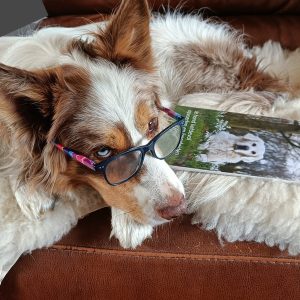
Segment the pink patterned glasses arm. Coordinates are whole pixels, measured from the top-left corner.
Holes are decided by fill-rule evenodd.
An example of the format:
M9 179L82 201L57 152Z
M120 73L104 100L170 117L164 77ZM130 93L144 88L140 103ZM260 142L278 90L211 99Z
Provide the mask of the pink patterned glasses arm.
M84 156L77 154L70 149L65 147L60 144L54 143L54 144L57 148L65 153L70 157L84 165L91 169L95 171L95 162Z
M160 110L164 111L167 114L171 117L177 120L182 119L183 117L183 116L176 112L168 108L164 107L160 107Z

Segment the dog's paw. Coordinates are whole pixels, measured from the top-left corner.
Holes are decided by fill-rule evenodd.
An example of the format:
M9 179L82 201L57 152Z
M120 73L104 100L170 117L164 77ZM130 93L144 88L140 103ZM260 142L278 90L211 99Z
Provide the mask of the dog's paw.
M145 225L137 223L130 215L116 208L112 208L112 229L110 237L114 237L113 236L119 240L120 244L123 248L135 248L143 243L144 240L151 237L153 231L153 227L149 225Z

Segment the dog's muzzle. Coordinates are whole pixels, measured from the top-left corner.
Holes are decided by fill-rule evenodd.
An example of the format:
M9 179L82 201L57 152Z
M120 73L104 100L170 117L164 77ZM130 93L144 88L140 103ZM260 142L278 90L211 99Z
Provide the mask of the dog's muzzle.
M177 193L173 193L170 197L169 196L166 203L157 207L156 208L158 215L164 219L169 220L173 219L186 213L186 210L187 206L185 198L183 194L179 192L175 192Z

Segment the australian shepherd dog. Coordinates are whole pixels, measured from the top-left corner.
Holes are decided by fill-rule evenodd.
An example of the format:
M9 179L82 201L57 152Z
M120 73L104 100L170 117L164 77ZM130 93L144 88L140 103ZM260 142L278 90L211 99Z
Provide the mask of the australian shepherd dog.
M279 44L269 42L262 47L248 48L240 34L227 25L204 19L198 15L182 15L178 13L151 16L146 0L130 0L122 2L115 14L108 20L75 28L50 27L39 30L30 36L18 37L1 37L0 43L0 279L4 276L20 255L31 250L51 245L71 229L81 217L92 211L105 206L112 207L112 233L124 247L134 248L150 237L154 227L185 213L194 213L193 223L202 223L205 228L214 229L227 240L256 240L278 245L295 253L300 251L299 226L284 230L285 220L299 219L300 209L289 212L289 205L300 207L298 185L258 181L254 179L174 172L163 159L178 147L183 118L171 110L176 103L180 104L248 113L300 118L298 100L300 75L299 51L290 52L281 48Z

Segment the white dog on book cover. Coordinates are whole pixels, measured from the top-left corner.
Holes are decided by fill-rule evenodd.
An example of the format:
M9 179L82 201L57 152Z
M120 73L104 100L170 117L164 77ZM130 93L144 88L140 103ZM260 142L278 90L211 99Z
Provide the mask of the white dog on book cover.
M184 183L188 212L194 215L192 223L201 223L203 228L215 230L219 237L231 242L245 240L264 242L271 246L276 245L292 254L300 253L300 185L277 181L185 172L176 172L176 176L165 163L147 156L146 163L148 170L160 176L148 176L146 184L142 185L132 179L126 186L132 192L131 197L122 190L115 196L111 196L120 188L112 188L100 182L104 180L83 169L60 153L45 138L46 134L49 138L71 118L72 124L61 132L68 141L93 151L95 144L89 145L92 139L99 141L97 130L109 130L111 124L116 122L121 138L112 140L121 142L125 132L137 140L141 136L139 132L146 125L141 117L157 104L158 99L163 105L171 107L176 104L235 112L288 118L300 120L300 69L300 51L284 51L279 44L269 42L262 47L248 48L239 34L225 24L218 24L196 15L168 14L164 16L156 15L151 21L147 3L143 0L123 1L112 21L75 28L45 28L27 37L4 37L0 39L1 84L0 111L0 151L1 188L0 201L0 281L5 275L21 254L53 244L71 229L79 219L91 211L106 205L112 206L112 233L120 242L123 247L134 248L151 236L154 224L144 217L153 215L155 201L170 190L170 186L179 193ZM59 166L65 170L68 166L69 176L76 174L76 181L87 180L91 188L77 189L63 181L67 175L58 171ZM105 147L96 153L101 156L110 154L112 149ZM137 103L145 103L152 102L152 107L142 106L137 111ZM62 96L67 90L67 96L55 102L54 97ZM133 214L127 207L144 214ZM170 183L160 188L156 188L164 182ZM132 121L138 116L141 123ZM32 116L36 117L36 123L32 124ZM92 122L100 119L107 122ZM33 172L39 176L30 177Z
M263 140L259 137L253 134L248 133L243 136L238 136L230 133L226 131L221 131L212 135L211 135L205 143L200 144L198 148L201 152L196 158L197 161L206 162L212 162L216 164L233 163L237 163L242 161L249 163L263 159L265 151L265 145Z

